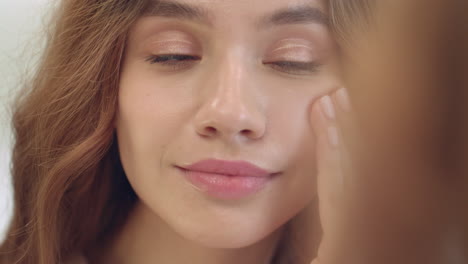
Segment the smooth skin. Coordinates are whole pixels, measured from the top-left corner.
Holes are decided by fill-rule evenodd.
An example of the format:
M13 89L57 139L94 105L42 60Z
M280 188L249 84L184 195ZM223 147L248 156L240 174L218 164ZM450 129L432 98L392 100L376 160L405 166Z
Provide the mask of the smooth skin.
M336 190L334 165L327 161L330 153L327 145L323 145L329 120L321 118L320 103L325 95L331 95L341 87L337 46L324 19L326 15L325 2L318 0L202 0L167 0L164 7L167 12L152 12L141 18L131 29L125 56L119 90L119 102L116 126L121 161L128 179L139 199L126 224L113 241L94 257L92 263L141 264L149 263L266 264L270 262L286 223L305 210L313 208L318 193L321 206L320 211L325 230L334 230L334 224L329 224L329 194ZM281 172L264 189L252 196L237 200L222 200L208 196L188 183L175 167L209 158L232 160L245 160L272 172Z

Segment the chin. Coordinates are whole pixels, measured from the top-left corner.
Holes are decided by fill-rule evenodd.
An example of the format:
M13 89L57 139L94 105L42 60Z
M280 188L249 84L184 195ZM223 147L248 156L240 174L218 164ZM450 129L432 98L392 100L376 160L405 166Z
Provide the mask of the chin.
M227 210L222 213L218 212L214 214L213 212L205 214L201 217L187 215L186 217L174 219L172 217L165 222L177 233L185 239L207 248L216 248L235 249L248 247L279 234L282 228L289 218L284 215L280 215L267 217L268 214L252 214L248 212L234 212Z
M210 248L214 248L235 249L248 247L253 245L276 234L277 234L278 229L268 230L263 230L253 227L249 229L240 230L234 227L226 227L220 230L213 229L207 230L198 230L182 234L185 238L194 242L204 247Z

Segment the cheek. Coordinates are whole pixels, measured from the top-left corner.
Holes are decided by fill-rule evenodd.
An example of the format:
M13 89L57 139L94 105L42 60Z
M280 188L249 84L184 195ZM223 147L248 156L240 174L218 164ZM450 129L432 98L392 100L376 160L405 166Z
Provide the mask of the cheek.
M281 152L284 159L285 171L287 171L287 177L285 177L286 182L282 186L283 190L286 191L291 203L299 203L302 207L306 201L310 201L315 194L316 178L316 167L315 148L316 142L312 127L309 121L309 104L305 103L295 108L291 107L283 113L284 122L278 123L278 140L283 142Z
M138 177L139 181L147 175L154 175L159 169L159 163L166 151L167 147L175 138L185 122L181 113L181 104L174 104L174 97L160 84L156 85L152 78L148 78L144 71L135 71L136 67L128 67L128 70L123 73L120 84L118 113L116 119L116 126L117 136L121 161L127 175L130 179Z
M287 95L280 96L276 99L275 106L270 113L271 117L270 128L271 132L270 139L275 147L274 151L277 158L277 164L281 164L287 172L287 176L282 179L281 190L288 199L290 203L296 203L304 205L304 201L310 201L316 194L316 139L310 117L311 108L318 98L329 91L335 88L336 84L326 80L315 83L315 85L306 87L301 87L296 91L291 92Z

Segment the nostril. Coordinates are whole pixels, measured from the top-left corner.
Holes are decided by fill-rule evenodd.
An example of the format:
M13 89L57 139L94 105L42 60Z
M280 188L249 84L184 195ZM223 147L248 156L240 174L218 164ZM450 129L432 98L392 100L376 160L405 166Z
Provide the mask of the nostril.
M216 128L209 126L205 128L206 133L210 135L212 135L216 134L217 131Z
M252 130L246 129L245 129L241 131L241 134L245 136L249 136L253 133Z

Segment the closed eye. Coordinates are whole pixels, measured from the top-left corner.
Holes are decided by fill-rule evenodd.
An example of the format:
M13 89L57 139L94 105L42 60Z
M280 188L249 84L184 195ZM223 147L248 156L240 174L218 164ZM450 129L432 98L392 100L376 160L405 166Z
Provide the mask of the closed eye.
M192 61L197 61L201 59L200 57L191 55L175 54L165 54L161 55L154 55L150 56L145 60L151 64L156 64L168 65L172 65L180 63L184 63Z
M151 64L158 64L162 66L167 67L173 70L182 69L186 68L190 66L195 62L202 59L198 56L182 54L162 54L160 55L151 55L145 60ZM264 62L263 64L269 66L274 69L284 73L300 75L310 74L315 72L320 68L321 64L315 61L308 62L290 61L274 61L270 62Z
M287 73L294 74L300 74L298 75L306 74L310 74L315 72L323 65L318 62L314 61L309 62L287 61L275 61L271 62L264 62L265 65L268 65L274 69L277 70Z

